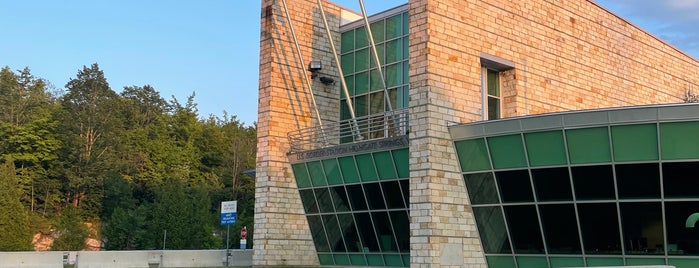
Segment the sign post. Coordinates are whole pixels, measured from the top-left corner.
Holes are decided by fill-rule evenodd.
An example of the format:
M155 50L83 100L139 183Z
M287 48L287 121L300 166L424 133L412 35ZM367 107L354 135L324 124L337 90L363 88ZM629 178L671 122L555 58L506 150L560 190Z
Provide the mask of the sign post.
M220 225L227 225L226 248L226 266L230 265L229 264L230 253L229 248L229 241L230 225L236 223L237 217L237 201L222 201L221 204L221 214L220 219L221 217Z

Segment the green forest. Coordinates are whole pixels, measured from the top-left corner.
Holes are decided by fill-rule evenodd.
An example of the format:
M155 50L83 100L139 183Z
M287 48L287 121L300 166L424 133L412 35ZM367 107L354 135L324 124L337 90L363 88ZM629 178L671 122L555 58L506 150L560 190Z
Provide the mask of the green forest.
M7 67L0 69L0 251L34 250L39 240L50 240L49 250L76 250L91 249L114 250L164 249L203 249L226 248L226 227L219 224L220 201L238 200L238 222L230 227L231 247L235 248L239 242L238 231L245 225L248 229L248 248L252 245L254 198L254 179L242 171L255 168L256 126L247 126L231 115L199 117L193 93L184 103L174 98L165 100L156 89L148 85L124 87L119 93L111 88L98 64L83 67L60 91L42 78L33 76L28 68L14 71Z

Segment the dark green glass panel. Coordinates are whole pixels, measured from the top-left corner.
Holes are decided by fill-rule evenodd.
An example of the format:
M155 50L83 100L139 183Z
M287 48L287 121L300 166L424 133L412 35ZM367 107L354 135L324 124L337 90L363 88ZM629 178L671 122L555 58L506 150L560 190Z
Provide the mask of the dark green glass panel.
M346 244L348 252L362 252L363 249L361 244L355 224L352 214L348 213L344 213L342 214L337 214L338 220L340 224L340 228Z
M386 110L384 109L385 99L385 93L381 91L370 94L370 102L369 113L372 115L382 113ZM382 123L372 122L372 126L374 130L378 130L375 132L381 132L383 135ZM383 120L383 117L381 117L376 120ZM383 121L378 121L381 122Z
M699 197L699 180L696 179L696 175L699 174L699 162L677 162L673 163L663 163L662 167L664 190L664 198L695 198Z
M466 186L472 204L498 204L499 202L497 190L495 186L495 181L492 172L486 172L488 173L469 174L464 176Z
M665 218L667 241L667 247L668 255L680 255L699 256L699 224L695 224L696 217L695 213L699 212L699 202L695 201L677 202L669 202L664 202L665 210ZM689 224L690 228L686 228Z
M319 207L321 213L330 213L335 212L334 209L333 204L331 200L331 196L328 188L322 187L324 188L317 188L313 189L318 203L318 207Z
M345 82L347 86L348 92L350 96L354 96L355 94L355 76L353 75L349 75L345 76ZM346 96L343 88L343 90L340 91L341 98L346 99Z
M310 174L312 184L314 187L323 186L327 185L326 179L324 173L321 162L319 161L308 162L307 164L309 171L309 176Z
M489 268L513 268L517 267L515 265L514 258L510 256L486 256L487 263Z
M488 138L488 146L489 146L493 161L493 166L496 168L506 168L525 167L527 166L521 137L518 133L514 135L511 135Z
M330 246L332 252L346 252L346 248L344 242L342 238L342 232L339 226L336 215L332 214L328 215L322 215L322 217Z
M519 268L543 268L548 267L548 263L546 257L521 256L517 256L516 259Z
M384 254L384 259L387 267L388 266L393 266L402 267L403 265L401 255L395 254Z
M501 118L500 113L500 99L498 98L493 97L489 97L487 98L488 102L488 119L490 120L499 119Z
M393 179L397 178L397 174L394 166L394 162L391 155L391 151L385 151L381 152L377 152L373 153L374 159L378 171L379 179Z
M644 124L642 125L612 126L612 141L615 161L619 162L628 161L658 160L657 133L656 124Z
M488 69L487 72L487 83L488 95L496 97L500 96L500 95L499 72L492 70Z
M381 73L377 70L379 69L374 69L370 71L370 91L374 91L378 90L383 89L383 86L380 74Z
M615 165L615 170L617 181L617 187L619 199L631 199L654 198L661 198L660 187L660 178L659 163L644 163L642 164L631 164Z
M699 158L699 140L697 137L699 134L699 122L678 122L676 123L662 123L660 126L660 130L662 158L665 160L678 159L686 159Z
M551 268L566 267L584 267L584 262L582 258L570 257L550 257Z
M396 39L386 43L386 49L385 56L386 54L386 59L385 63L387 64L403 60L403 54L402 50L403 48L403 44L402 39Z
M351 119L351 114L349 110L349 107L346 100L341 100L340 103L340 120L346 120ZM347 133L351 133L348 131L343 131L341 134L343 137L349 134L345 134Z
M389 98L387 101L386 107L389 107L388 103L390 100L391 106L394 109L402 108L399 106L400 104L398 101L398 92L399 88L390 88L392 89L388 89L389 93Z
M311 183L306 167L304 163L300 163L298 164L293 164L292 167L293 172L299 189L311 187Z
M353 95L358 95L367 93L369 90L369 73L367 72L362 72L355 75L355 94Z
M362 117L368 115L368 110L369 106L368 101L368 95L361 95L363 96L358 96L354 98L354 102L355 116L358 117Z
M471 140L466 140L454 142L462 171L465 172L472 171L487 170L491 168L490 163L488 157L487 149L485 144L484 139L475 139Z
M652 265L665 265L665 259L663 258L627 258L626 261L626 265L629 266L633 266Z
M373 183L367 183L362 185L364 189L365 194L369 206L369 210L386 209L386 205L384 202L384 198L380 187L378 181Z
M354 49L354 30L349 30L351 31L343 32L341 35L341 53L344 53L350 51Z
M330 249L320 216L316 215L307 216L309 226L316 249L319 252L330 252ZM332 255L330 259L332 263Z
M410 267L410 255L408 254L404 254L402 255L404 266L405 267Z
M336 159L332 159L324 160L322 161L326 177L329 185L334 185L341 184L344 182L343 181L340 174L339 166Z
M566 131L570 160L572 164L611 162L609 139L608 131L606 127L599 127L597 128L576 129Z
M409 59L409 39L408 37L404 37L402 38L403 46L403 59Z
M304 207L306 214L311 214L320 212L319 211L313 191L315 190L311 189L304 189L306 190L301 190L299 191L302 203Z
M381 254L367 254L366 256L369 266L385 266L384 263L383 258Z
M332 254L318 254L320 265L334 265L334 259Z
M585 253L588 255L621 255L621 245L618 221L617 207L615 203L586 203L577 205L580 224L580 228L583 240Z
M570 181L569 171L567 167L557 167L555 168L549 168L531 169L531 174L536 192L537 200L541 202L550 201L572 201L573 198Z
M364 254L349 254L351 265L356 266L366 266L367 264Z
M401 187L398 180L392 180L390 181L384 181L380 183L381 187L386 203L388 209L407 209L408 207L404 202L403 196L401 192Z
M353 53L349 53L341 56L341 64L342 70L344 74L350 74L354 72L354 55Z
M378 53L378 57L380 62L382 65L382 67L385 63L385 59L384 44L377 44L376 47L376 52ZM371 64L370 66L371 68L375 68L377 67L376 60L373 53L373 48L370 52L370 60Z
M661 206L661 202L635 202L631 203L619 203L621 214L622 228L625 246L624 249L627 255L664 255L664 240L662 216Z
M363 71L369 68L370 60L370 52L368 48L364 48L366 49L362 49L355 52L355 71L358 72Z
M545 205L539 205L539 209L545 238L549 254L582 254L580 242L575 210L573 204L547 204Z
M405 60L407 61L403 61L403 70L402 68L403 76L403 81L405 84L409 84L409 61ZM408 98L407 94L405 98L406 100L406 105L408 102ZM406 89L406 93L408 92ZM408 88L408 86L405 87Z
M354 213L356 224L358 230L363 247L362 250L364 252L380 252L379 247L379 242L377 241L376 234L373 227L370 214L365 212L360 213Z
M518 205L514 206L504 206L504 209L513 246L516 254L541 254L545 253L537 215L537 211L535 205Z
M384 41L385 37L384 32L384 23L383 19L378 21L370 24L370 26L373 38L374 38L374 42L377 43Z
M330 193L333 203L335 207L335 211L340 212L346 212L350 210L350 207L349 200L346 193L344 186L336 186L334 187L330 187Z
M369 45L368 38L366 32L366 30L364 26L355 29L355 49L357 48L361 48Z
M409 33L409 14L408 12L404 12L403 15L403 33L404 35L408 35Z
M402 211L389 211L394 231L396 236L398 247L398 251L402 253L410 253L410 232L409 228L410 222L407 209Z
M563 136L561 131L548 131L550 132L527 133L524 135L529 159L531 166L540 166L563 165L567 164L566 153Z
M350 183L359 182L359 177L355 163L355 162L352 156L345 156L347 157L342 157L338 158L338 160L341 170L342 176L344 180L345 183Z
M510 246L506 231L502 212L500 207L474 207L473 210L480 236L484 249L484 253L496 253L511 254Z
M351 265L351 263L348 255L346 254L333 254L335 265Z
M502 202L505 203L533 202L534 198L529 173L526 169L519 170L499 171L495 173L496 180L498 185Z
M400 64L396 64L390 65L385 68L386 76L386 81L387 87L392 87L397 86L401 84L403 84L402 77L403 79L402 64L398 63Z
M587 258L587 263L588 267L611 266L623 266L624 262L622 258Z
M385 25L386 31L386 40L390 39L395 38L401 35L402 35L402 18L401 13L397 15L393 16L386 19Z
M354 184L350 185L346 185L346 190L348 194L352 208L353 211L367 210L368 207L364 196L364 192L363 188L361 184Z
M672 258L668 260L668 264L672 266L675 266L675 268L694 268L699 267L699 259L672 259Z
M362 154L360 155L356 155L355 158L357 162L357 166L359 170L361 181L365 182L368 181L376 181L378 178L375 165L374 166L374 161L371 154Z
M390 220L387 212L372 212L371 214L376 230L382 252L397 252L397 246L395 238L393 232Z
M392 152L399 178L409 178L410 174L409 173L409 155L407 147L406 149L393 150Z

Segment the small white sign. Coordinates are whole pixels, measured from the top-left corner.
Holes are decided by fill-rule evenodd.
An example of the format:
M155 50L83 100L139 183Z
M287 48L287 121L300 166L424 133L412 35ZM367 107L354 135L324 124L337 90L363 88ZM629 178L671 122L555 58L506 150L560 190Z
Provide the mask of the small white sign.
M221 214L230 213L237 213L237 201L223 201L221 204Z

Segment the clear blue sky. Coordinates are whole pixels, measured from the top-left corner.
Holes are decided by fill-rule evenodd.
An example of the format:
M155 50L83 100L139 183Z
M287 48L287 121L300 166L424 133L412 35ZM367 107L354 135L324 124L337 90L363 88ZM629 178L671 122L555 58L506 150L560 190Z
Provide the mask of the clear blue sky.
M168 100L173 96L182 102L194 91L201 117L211 114L221 116L224 110L249 125L257 120L257 107L260 0L219 0L185 1L180 0L140 1L131 0L111 1L78 0L64 1L24 0L20 1L0 0L0 23L2 30L0 45L0 66L9 66L13 69L30 68L35 75L46 79L60 89L84 66L98 62L113 90L120 92L123 86L151 84ZM699 34L695 28L699 23L699 0L604 0L599 2L611 10L663 38L696 57L699 53ZM405 3L407 0L364 0L369 14ZM359 11L357 0L338 0L333 2Z

